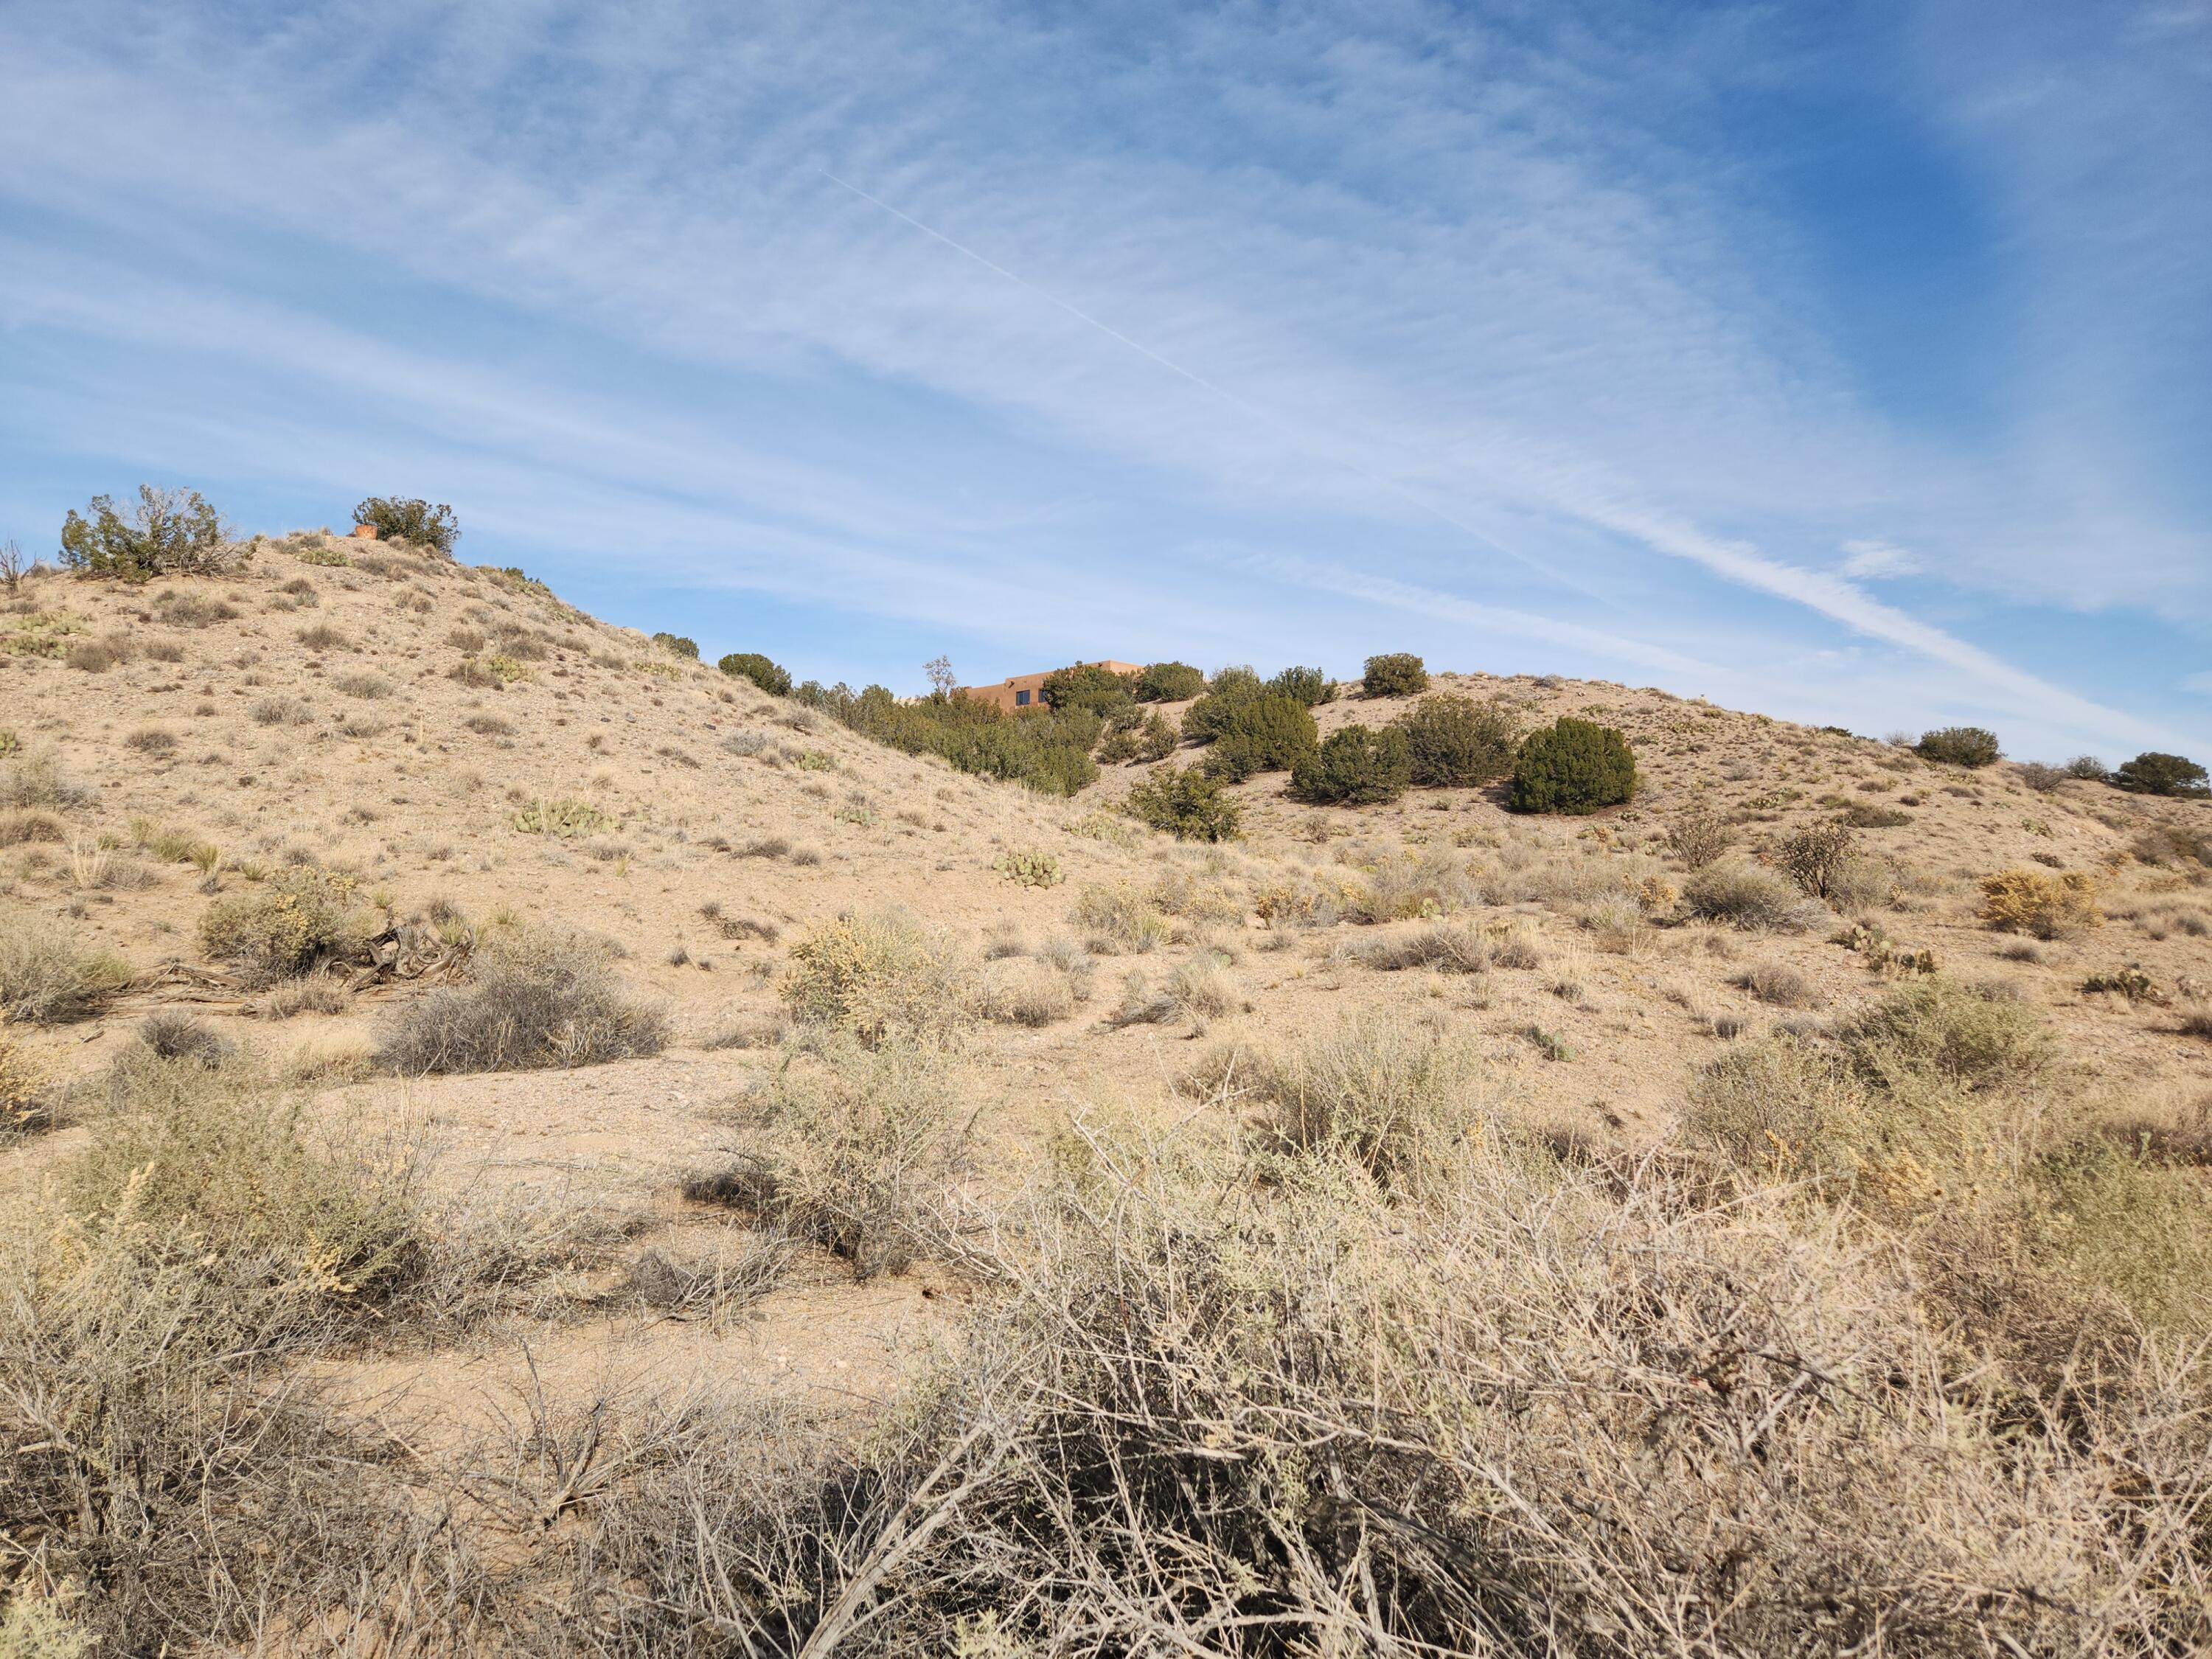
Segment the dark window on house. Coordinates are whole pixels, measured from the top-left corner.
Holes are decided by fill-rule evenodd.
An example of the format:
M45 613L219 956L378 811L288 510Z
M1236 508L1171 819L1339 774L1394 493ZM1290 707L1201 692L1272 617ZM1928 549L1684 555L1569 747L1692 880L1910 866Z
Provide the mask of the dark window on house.
M1031 694L1029 690L1017 690L1016 702L1018 706L1026 706L1030 704Z

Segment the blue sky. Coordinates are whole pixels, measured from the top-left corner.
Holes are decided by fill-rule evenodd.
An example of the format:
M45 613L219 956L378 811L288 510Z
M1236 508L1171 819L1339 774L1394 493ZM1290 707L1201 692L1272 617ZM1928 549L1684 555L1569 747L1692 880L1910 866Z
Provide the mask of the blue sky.
M1439 667L1602 677L1867 732L1987 723L2021 757L2212 750L2212 3L1427 6L586 3L13 3L0 10L0 532L47 552L66 508L144 480L198 486L246 530L343 523L369 492L453 502L471 561L523 566L605 617L776 655L800 675L915 689L939 651L975 681L1084 656L1319 664L1348 675L1372 651L1415 649Z

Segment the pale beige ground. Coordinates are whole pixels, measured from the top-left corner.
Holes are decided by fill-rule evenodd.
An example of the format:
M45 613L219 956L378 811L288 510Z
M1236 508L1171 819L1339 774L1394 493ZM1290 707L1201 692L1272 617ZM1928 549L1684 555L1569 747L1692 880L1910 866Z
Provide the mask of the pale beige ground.
M902 905L981 945L1009 930L1032 946L1060 933L1084 886L1192 874L1236 915L1178 918L1176 941L1142 961L1102 958L1091 1003L1044 1030L981 1024L964 1041L960 1078L976 1115L981 1180L1016 1181L1057 1115L1076 1109L1188 1111L1172 1088L1210 1042L1287 1043L1376 1003L1407 1005L1482 1042L1498 1104L1592 1134L1663 1135L1690 1068L1786 1017L1731 982L1752 963L1780 963L1804 975L1823 1015L1880 994L1887 983L1823 928L1765 938L1657 912L1633 927L1597 926L1569 894L1577 867L1656 858L1666 819L1697 795L1730 812L1753 848L1858 799L1905 811L1909 823L1861 836L1902 878L1880 923L1902 947L1931 949L1947 972L2004 983L2049 1012L2110 1111L2170 1116L2212 1098L2212 1043L2179 1034L2172 1007L2082 993L2087 975L2137 963L2170 998L2212 982L2212 896L2203 866L2144 864L2128 850L2156 818L2204 824L2212 808L2133 799L2087 781L2036 794L2006 764L1968 775L1883 745L1612 684L1440 676L1437 688L1508 699L1532 725L1571 712L1622 727L1646 779L1638 804L1590 819L1516 819L1492 791L1416 791L1387 809L1310 808L1286 801L1281 774L1245 784L1248 839L1224 850L1178 846L1111 813L1140 768L1116 768L1072 803L897 754L493 573L385 548L335 567L297 556L339 545L316 536L265 545L241 574L131 587L39 577L0 616L0 724L91 791L63 843L0 848L0 901L71 918L82 941L118 950L142 980L99 1021L27 1034L31 1054L62 1079L95 1070L152 1008L183 1000L240 1041L323 1077L316 1109L332 1123L410 1126L440 1147L437 1179L458 1190L514 1188L635 1218L636 1246L697 1257L732 1226L674 1195L729 1140L767 1050L706 1046L718 1033L777 1017L776 975L791 940L845 908ZM210 898L196 868L133 849L140 817L219 843L231 864L307 856L359 875L362 891L403 918L443 901L477 918L560 919L617 939L629 979L670 1004L679 1041L661 1058L564 1073L400 1080L359 1070L375 1021L407 986L362 993L340 1014L255 1018L253 997L208 974L195 929ZM934 1269L855 1286L818 1261L753 1310L699 1324L596 1315L499 1329L452 1353L378 1358L337 1384L434 1433L465 1434L513 1405L533 1355L549 1389L571 1392L697 1378L809 1391L824 1404L877 1400L948 1328L963 1294ZM1356 951L1387 930L1348 925L1271 933L1246 908L1255 892L1287 878L1356 883L1379 861L1427 847L1560 873L1554 896L1473 907L1474 924L1520 928L1539 945L1542 965L1464 978L1364 967ZM2021 942L1975 920L1978 878L2009 866L2093 871L2104 884L2108 925L2014 961ZM1156 975L1202 948L1224 954L1240 1006L1208 1027L1104 1024L1132 968ZM514 816L537 800L587 801L620 822L604 836L572 841L518 831ZM453 629L477 630L524 675L500 689L458 683ZM70 1125L0 1148L0 1181L34 1180L84 1133ZM1056 856L1065 884L1023 889L992 867L1017 848ZM129 659L93 673L41 651L112 635ZM1348 691L1317 713L1322 729L1399 713ZM779 942L726 939L701 905L774 925ZM239 613L198 627L179 624L172 596L200 596ZM307 705L303 724L259 724L255 704L289 695ZM744 854L768 836L820 860ZM1556 1036L1572 1058L1546 1059L1530 1029ZM372 697L345 678L367 672L391 688ZM725 746L745 732L767 738L752 757Z

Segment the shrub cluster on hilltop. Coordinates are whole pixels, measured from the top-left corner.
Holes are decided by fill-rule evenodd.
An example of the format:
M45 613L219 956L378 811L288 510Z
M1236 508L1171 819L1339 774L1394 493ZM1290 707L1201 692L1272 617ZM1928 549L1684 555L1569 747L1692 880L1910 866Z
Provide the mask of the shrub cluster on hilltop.
M1149 665L1138 677L1134 695L1142 702L1183 702L1200 696L1206 689L1206 678L1202 672L1190 665L1176 660Z
M1982 727L1954 726L1927 732L1914 744L1915 750L1925 760L1978 769L1995 763L2002 756L1998 740L1994 733Z
M137 507L119 511L111 495L94 496L86 518L73 510L67 513L60 535L60 557L64 567L82 575L143 581L156 576L217 574L232 562L231 540L216 509L196 491L139 486Z
M1378 698L1419 695L1429 688L1430 679L1422 658L1411 653L1381 653L1365 659L1362 684L1365 696Z
M731 677L748 679L763 690L775 696L788 696L793 688L790 673L763 653L752 652L727 653L719 659L716 665L720 672Z
M2206 768L2181 756L2157 751L2145 751L2116 769L2108 780L2117 787L2127 792L2161 796L2202 798L2212 793Z
M360 502L354 510L355 523L375 527L381 539L415 544L451 556L460 532L453 507L445 504L433 505L419 498L371 496Z

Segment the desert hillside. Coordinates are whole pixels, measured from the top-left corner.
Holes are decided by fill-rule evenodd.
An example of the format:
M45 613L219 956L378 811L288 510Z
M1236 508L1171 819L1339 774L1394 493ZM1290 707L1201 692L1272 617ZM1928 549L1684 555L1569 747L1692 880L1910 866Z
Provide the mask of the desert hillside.
M1586 817L1509 812L1504 787L1417 787L1376 806L1304 805L1273 770L1233 783L1240 838L1178 842L1120 810L1157 762L1112 766L1072 799L962 773L578 611L526 575L313 532L262 542L226 574L128 585L33 572L0 611L0 1174L25 1231L10 1246L0 1428L0 1573L119 1653L158 1650L777 1652L961 1642L963 1652L1650 1651L2181 1651L2209 1632L2202 1340L2212 1090L2212 808L1995 765L1948 766L1893 744L1610 684L1439 672L1430 690L1501 708L1525 731L1569 714L1619 729L1635 752L1634 800ZM1322 735L1412 708L1347 683L1312 712ZM130 1322L131 1306L237 1329L213 1358ZM1543 1449L1501 1449L1491 1413L1553 1418ZM1496 1590L1464 1559L1478 1534L1535 1589ZM1358 1328L1383 1357L1364 1383L1328 1346ZM1310 1354L1242 1329L1238 1310L1315 1334ZM1092 1526L1083 1506L1108 1488L1154 1518ZM1081 1340L1047 1364L1041 1296ZM1792 845L1842 827L1810 874ZM2002 1448L2072 1415L2033 1457ZM1545 1638L1531 1597L1579 1622Z

